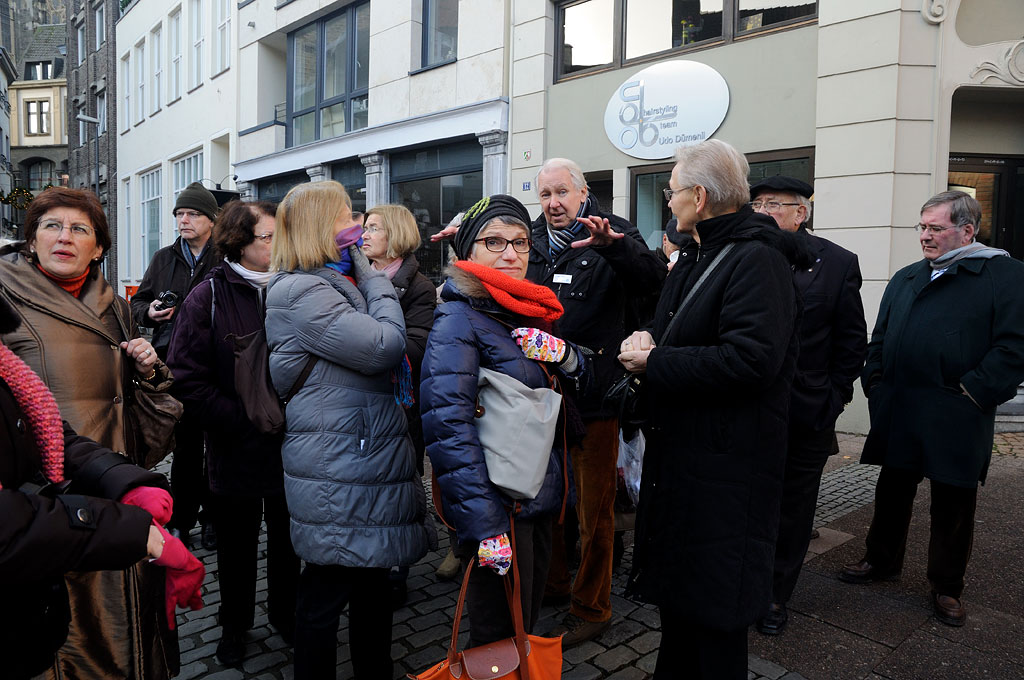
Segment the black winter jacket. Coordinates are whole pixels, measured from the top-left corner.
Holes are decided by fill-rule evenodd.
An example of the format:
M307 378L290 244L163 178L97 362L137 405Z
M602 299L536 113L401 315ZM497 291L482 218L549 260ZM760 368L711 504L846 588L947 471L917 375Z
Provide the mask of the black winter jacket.
M636 300L658 294L668 270L647 246L634 225L615 215L598 211L595 215L608 219L614 231L627 234L606 247L565 248L553 261L550 256L546 219L543 214L532 224L531 231L532 246L527 276L528 281L546 286L555 292L566 311L557 324L562 337L593 352L590 387L579 399L580 413L586 419L607 418L615 415L613 411L602 406L602 399L611 383L622 371L616 359L622 340L636 328ZM558 283L565 277L569 278L568 283Z
M130 301L132 313L137 325L141 327L153 328L152 344L161 358L166 359L171 333L177 317L178 311L168 321L157 324L148 315L149 304L160 294L168 290L176 292L182 302L195 286L206 278L212 268L218 261L213 251L212 243L208 242L193 272L181 251L181 237L179 236L172 244L158 250L154 255L145 273L138 289Z
M265 313L261 293L227 265L222 263L213 268L207 280L196 286L181 305L171 338L167 362L176 380L172 391L198 419L206 435L206 456L211 491L223 495L258 497L284 493L281 451L283 434L271 435L258 432L248 418L235 388L233 345L227 335L241 337L263 329Z
M657 343L685 295L721 249L730 241L736 244L690 302L665 342L653 349L648 358L645 389L650 415L637 520L633 571L628 593L688 617L699 626L726 631L742 629L763 613L769 603L787 437L787 415L798 347L796 329L799 307L790 264L779 248L792 247L792 235L779 231L772 219L746 209L707 220L696 225L702 244L688 248L669 275L657 311L653 335Z

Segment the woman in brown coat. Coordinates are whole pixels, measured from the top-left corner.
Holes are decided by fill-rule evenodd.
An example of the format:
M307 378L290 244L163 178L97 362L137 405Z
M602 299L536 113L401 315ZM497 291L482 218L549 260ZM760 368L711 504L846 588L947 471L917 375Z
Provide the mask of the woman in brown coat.
M28 206L25 223L26 241L0 248L0 294L20 318L20 326L0 339L41 377L56 399L62 416L77 432L139 463L125 403L134 379L144 390L163 391L171 385L170 373L147 341L139 337L125 300L116 294L101 275L100 262L111 244L106 218L94 193L55 186L42 192ZM51 672L54 677L163 680L179 670L177 637L168 625L164 599L164 569L142 562L122 571L68 573L67 580L72 612L70 631Z

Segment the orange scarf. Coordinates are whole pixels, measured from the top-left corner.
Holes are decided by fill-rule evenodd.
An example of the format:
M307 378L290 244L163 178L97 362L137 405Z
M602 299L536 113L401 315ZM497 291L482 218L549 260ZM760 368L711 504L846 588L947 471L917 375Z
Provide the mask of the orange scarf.
M544 286L535 284L528 281L515 279L497 270L466 260L458 260L455 266L477 277L498 304L512 312L526 317L537 318L552 322L562 316L564 310L554 292Z
M89 267L81 276L68 279L61 278L54 276L46 271L37 263L37 267L44 275L55 283L60 287L75 297L78 298L86 280L90 273Z

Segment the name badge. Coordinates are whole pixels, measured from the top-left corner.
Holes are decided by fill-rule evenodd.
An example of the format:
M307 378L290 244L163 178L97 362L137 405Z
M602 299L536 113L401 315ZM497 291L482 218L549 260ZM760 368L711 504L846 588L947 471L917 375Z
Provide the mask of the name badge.
M557 284L568 284L572 282L572 275L566 274L555 274L553 277L553 282Z

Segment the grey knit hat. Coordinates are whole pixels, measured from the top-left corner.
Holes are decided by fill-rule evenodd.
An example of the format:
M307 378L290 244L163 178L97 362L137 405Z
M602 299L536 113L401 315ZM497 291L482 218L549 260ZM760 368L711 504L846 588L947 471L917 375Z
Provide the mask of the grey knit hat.
M173 214L180 209L189 209L196 210L206 215L209 219L214 220L219 209L217 201L213 194L199 182L193 182L186 187L179 195L175 203L172 213Z

